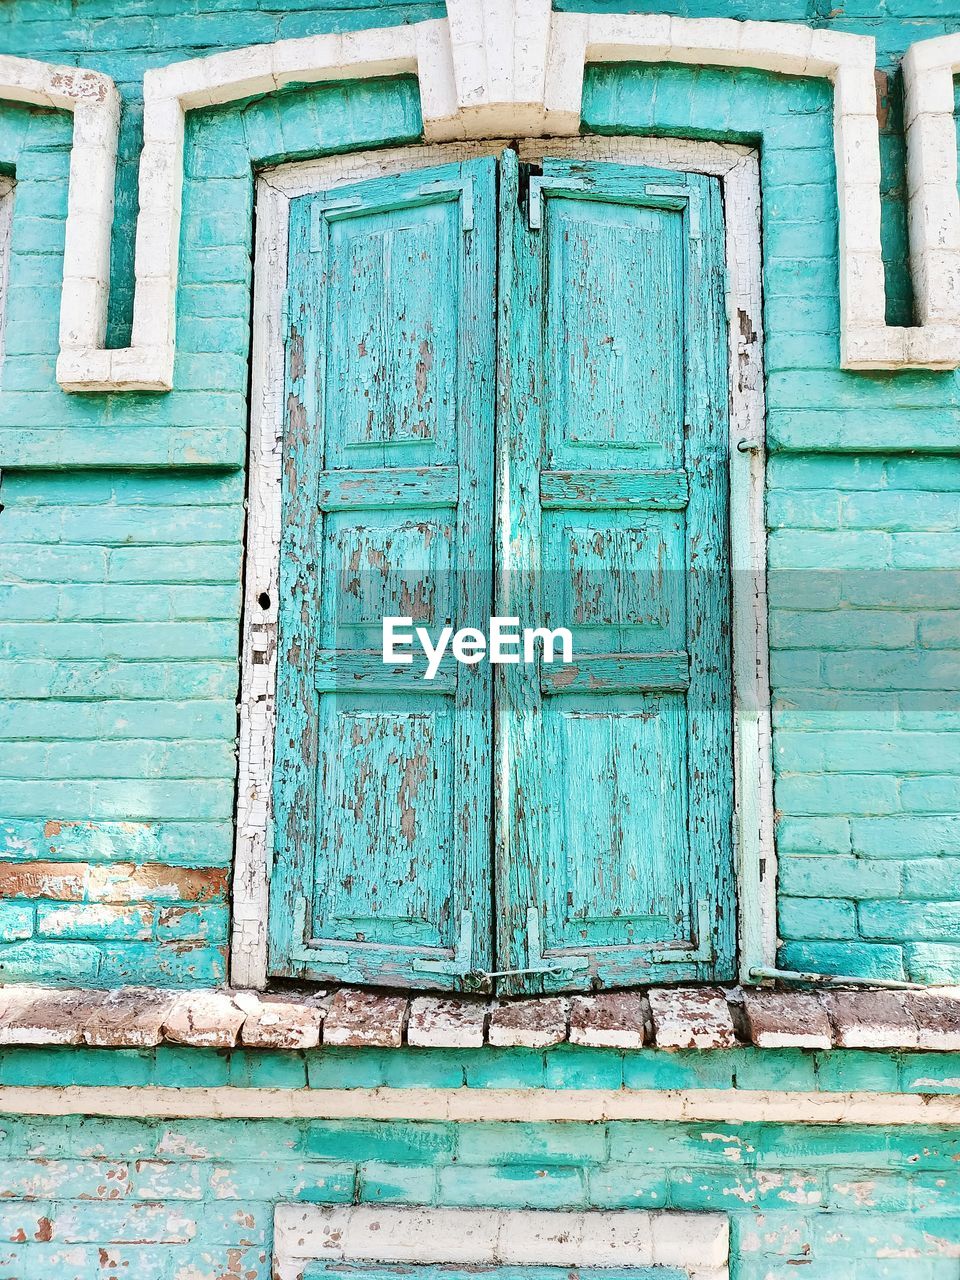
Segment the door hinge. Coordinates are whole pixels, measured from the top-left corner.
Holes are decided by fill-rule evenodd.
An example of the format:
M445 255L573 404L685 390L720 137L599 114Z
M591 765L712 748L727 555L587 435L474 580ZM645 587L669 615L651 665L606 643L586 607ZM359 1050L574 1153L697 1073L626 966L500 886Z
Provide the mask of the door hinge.
M419 192L420 197L451 194L460 197L462 223L462 229L465 233L473 230L475 217L473 179L470 175L459 181L441 181L420 185Z
M293 937L300 940L300 945L294 944L289 951L289 960L311 965L347 965L350 959L348 951L328 948L324 943L307 938L307 898L299 894L293 909Z
M678 947L666 946L652 953L651 958L652 963L711 963L715 958L711 922L711 913L710 902L704 898L697 901L697 923L696 932L691 947Z
M691 240L699 240L701 236L700 192L694 188L686 185L652 184L646 184L645 193L649 196L673 199L686 203L688 220L689 233Z
M471 912L464 910L461 914L460 932L451 957L436 958L418 957L413 960L411 966L414 971L427 974L439 974L453 976L465 976L470 970L473 953L473 917Z

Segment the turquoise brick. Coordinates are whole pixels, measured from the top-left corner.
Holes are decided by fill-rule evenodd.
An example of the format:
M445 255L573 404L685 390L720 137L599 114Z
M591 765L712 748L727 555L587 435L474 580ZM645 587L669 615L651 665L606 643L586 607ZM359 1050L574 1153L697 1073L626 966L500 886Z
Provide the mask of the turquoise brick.
M881 815L895 811L901 806L897 778L880 774L850 773L841 774L807 775L798 774L783 775L777 780L776 794L778 806L786 812L799 815L831 814L841 809L851 814L874 814Z
M899 1059L894 1055L884 1055L854 1050L835 1050L816 1054L817 1085L819 1089L829 1092L871 1091L884 1093L897 1092L899 1079Z
M869 531L819 532L789 529L771 531L769 538L769 561L771 569L881 569L890 563L892 551L892 536L886 533Z
M683 1210L727 1210L732 1202L759 1209L773 1210L800 1203L808 1210L817 1207L823 1200L819 1171L790 1170L774 1173L765 1172L759 1177L749 1169L735 1170L697 1170L677 1169L670 1172L670 1206Z
M866 1213L873 1211L884 1213L906 1212L911 1208L911 1184L901 1177L876 1171L842 1169L827 1171L824 1176L825 1188L824 1204L831 1210Z
M904 1054L900 1066L900 1087L904 1092L926 1094L935 1093L960 1094L960 1065L957 1061L956 1055L947 1053Z
M902 940L919 940L940 939L960 941L960 903L932 902L862 902L858 907L860 930L863 937Z
M586 1203L586 1189L583 1171L577 1168L521 1166L486 1166L443 1167L439 1172L438 1192L440 1200L447 1204L466 1207L494 1204L517 1208L545 1208L564 1209L583 1207Z
M781 892L778 903L778 927L780 935L785 939L854 939L857 935L858 929L857 908L855 903L837 898L789 898Z
M933 817L906 817L900 816L854 820L852 824L853 851L873 857L916 857L950 855L960 855L960 815L945 815Z
M573 1045L562 1045L548 1051L545 1056L546 1072L545 1080L547 1088L619 1089L623 1083L623 1055L614 1051L584 1049Z
M135 822L43 821L28 819L0 822L0 849L6 859L82 861L96 863L128 861L137 863L160 862L174 866L228 866L232 856L232 822ZM123 716L137 713L121 711L114 713Z
M12 902L0 902L0 942L9 943L32 938L34 931L34 906L30 904L23 904Z
M417 1050L413 1052L398 1052L384 1055L382 1082L391 1088L417 1087L454 1088L466 1084L467 1071L466 1060L471 1054L453 1050Z
M858 899L899 899L914 864L899 862L893 859L874 860L838 855L823 857L785 855L781 853L778 862L778 883L780 892L788 897ZM942 864L934 863L938 870Z
M960 985L960 947L941 943L917 943L908 945L905 949L906 962L913 980L924 984L953 986Z
M782 968L796 971L851 976L873 977L901 981L905 978L903 949L899 946L853 941L795 941L780 947L778 964Z
M101 939L140 939L151 937L153 921L151 908L138 906L127 907L99 904L65 904L40 902L36 908L36 929L38 936L43 937L96 940Z
M736 1125L726 1126L616 1122L609 1125L610 1159L613 1163L639 1164L648 1167L736 1167L755 1156L758 1136L753 1126Z
M630 1089L663 1089L730 1088L734 1086L740 1056L726 1053L687 1051L664 1051L652 1049L644 1049L623 1055L623 1085Z
M344 1079L350 1079L353 1088L375 1088L385 1083L387 1054L376 1050L355 1050L323 1047L323 1049L309 1051L305 1054L309 1088L342 1088Z
M85 985L95 983L101 966L101 956L97 946L86 943L39 942L27 940L0 945L0 978L6 983L25 983L34 982L57 986Z
M307 1128L303 1150L306 1155L336 1161L344 1159L361 1163L367 1160L377 1160L392 1163L407 1163L436 1160L448 1155L452 1151L454 1136L449 1126L433 1123L382 1123L359 1121L327 1121L313 1123Z
M845 649L901 649L914 643L917 637L917 619L908 613L902 615L859 609L846 609L828 612L772 610L770 617L770 638L773 645L786 648Z
M485 1165L510 1164L547 1165L598 1164L606 1157L606 1134L603 1125L570 1123L547 1127L531 1124L483 1124L473 1123L458 1130L456 1154L459 1163Z
M738 1089L763 1090L769 1087L769 1082L775 1079L777 1089L786 1091L815 1092L818 1086L816 1058L814 1054L801 1050L761 1050L747 1048L736 1053L734 1062L735 1084Z
M850 848L850 822L844 817L817 818L805 818L781 817L777 825L777 844L780 851L799 854L846 853Z
M268 1053L250 1050L235 1050L230 1053L228 1078L231 1086L241 1087L266 1088L302 1089L307 1087L307 1073L306 1062L300 1053Z
M85 1086L123 1084L133 1087L151 1084L153 1061L149 1051L114 1049L94 1049L80 1046L56 1050L46 1054L8 1050L0 1061L0 1081L7 1086L20 1085L64 1087L70 1085Z
M670 1197L669 1176L666 1170L618 1162L591 1169L587 1172L590 1203L598 1208L623 1209L639 1208L648 1209L664 1208Z
M224 1055L198 1054L191 1048L168 1044L157 1046L154 1052L152 1082L162 1087L223 1087L228 1083L230 1066L228 1058Z
M359 1197L363 1202L393 1204L431 1204L436 1196L436 1169L430 1166L416 1166L370 1161L363 1164L359 1171Z
M933 776L903 779L900 786L901 806L905 811L923 813L931 812L949 814L955 812L960 804L960 778L954 773L944 776ZM948 757L941 762L941 768L957 767Z
M948 899L955 898L960 884L960 860L949 857L922 859L903 863L903 892L905 897L917 899Z
M482 1088L530 1088L541 1087L546 1083L550 1088L550 1055L547 1056L546 1075L543 1054L526 1050L489 1048L483 1051L463 1056L463 1064L466 1083L469 1087ZM568 1087L576 1087L576 1080L571 1080Z

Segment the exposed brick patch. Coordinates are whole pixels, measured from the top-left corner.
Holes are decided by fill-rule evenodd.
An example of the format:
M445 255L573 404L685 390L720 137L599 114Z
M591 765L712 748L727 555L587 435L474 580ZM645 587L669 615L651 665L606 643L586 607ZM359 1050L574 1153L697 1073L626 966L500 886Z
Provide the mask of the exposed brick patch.
M682 988L678 989L652 989L649 996L657 1044L660 1048L691 1049L710 1049L731 1047L737 1043L732 1017L723 992L708 988Z
M563 1042L567 1039L568 999L560 997L549 997L535 1000L509 1002L496 1005L491 1010L488 1033L488 1042L493 1046L510 1047L544 1048Z
M464 1048L481 1047L484 1043L484 1034L487 1009L485 1004L429 997L414 999L410 1007L407 1036L408 1042L411 1046Z
M300 1003L262 1002L258 1000L253 1007L247 1009L241 1032L241 1041L245 1046L266 1049L307 1049L316 1047L319 1043L323 1012L319 1007Z
M389 996L357 989L341 989L329 998L317 993L267 993L205 989L182 993L161 988L127 987L111 990L59 989L14 985L0 988L0 1044L87 1044L103 1047L151 1048L162 1041L201 1047L305 1050L319 1045L397 1048L403 1044L435 1048L524 1047L543 1049L568 1041L577 1045L626 1049L727 1049L747 1041L762 1049L832 1047L960 1052L960 996L943 992L838 991L824 993L755 991L726 993L712 988L672 988L571 997L568 1030L566 997L486 1003L453 998Z
M745 991L743 1001L746 1020L752 1041L759 1048L779 1048L794 1047L828 1049L832 1044L832 1029L830 1021L817 996L813 994L795 993L788 995L771 991Z
M403 997L383 996L364 991L344 989L334 995L325 1017L323 1037L326 1044L348 1046L398 1047L402 1043L404 1026L407 1010L407 1000Z
M950 1051L960 1051L960 999L924 992L906 992L904 996L904 1008L917 1025L917 1048L923 1050Z
M86 990L65 990L57 991L33 989L33 993L20 1000L16 995L0 1012L0 1044L37 1045L75 1045L81 1042L85 1024L92 1009L104 999L102 993Z
M0 898L43 898L61 901L80 901L84 898L88 878L91 868L85 863L32 862L28 864L13 862L1 862L0 867Z
M207 901L225 898L228 886L228 871L224 868L185 868L156 863L138 865L122 864L92 865L89 869L87 896L93 901L122 903L136 901Z
M869 992L832 992L824 994L823 999L835 1031L837 1045L846 1048L881 1048L916 1047L918 1039L917 1024L905 1005L902 993L880 990Z
M576 1044L631 1049L642 1048L648 1037L648 1020L645 999L641 992L616 992L592 996L572 997L570 1004L570 1042Z
M83 1029L83 1039L92 1046L152 1047L162 1042L165 1022L178 998L175 992L160 989L138 988L124 988L107 993L103 1001L94 1008Z
M164 1023L165 1038L178 1043L203 1047L226 1048L234 1046L246 1016L242 1009L225 993L213 991L198 991L178 996Z

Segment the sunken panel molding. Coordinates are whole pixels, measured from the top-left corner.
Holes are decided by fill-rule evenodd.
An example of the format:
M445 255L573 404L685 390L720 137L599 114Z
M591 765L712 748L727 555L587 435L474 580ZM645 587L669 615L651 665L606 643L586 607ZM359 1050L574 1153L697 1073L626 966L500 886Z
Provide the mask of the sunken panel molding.
M72 110L74 123L57 379L69 391L168 390L172 388L185 113L300 84L406 74L418 77L425 142L511 137L555 137L579 133L584 66L621 61L739 68L826 79L834 86L834 128L840 232L841 364L846 369L957 368L960 364L960 210L952 76L960 66L960 35L917 42L904 57L911 258L918 324L908 327L887 326L880 232L880 154L874 78L875 40L782 22L551 12L550 0L448 0L446 19L248 46L148 71L144 78L144 137L140 168L132 344L119 350L104 347L119 101L113 82L98 73L13 57L0 57L0 99Z
M573 1275L578 1267L610 1268L634 1272L638 1280L655 1277L665 1269L693 1280L729 1280L729 1223L724 1214L631 1210L583 1213L564 1211L517 1210L282 1204L275 1209L273 1273L277 1280L296 1280L357 1267L369 1275L401 1269L414 1278L419 1267L452 1266L453 1274L489 1271L501 1267L556 1267Z

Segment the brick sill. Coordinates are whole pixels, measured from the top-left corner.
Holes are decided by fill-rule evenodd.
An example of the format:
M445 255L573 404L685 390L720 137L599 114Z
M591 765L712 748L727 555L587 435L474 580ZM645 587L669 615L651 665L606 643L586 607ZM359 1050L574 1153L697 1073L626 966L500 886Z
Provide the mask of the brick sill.
M960 1052L960 994L955 989L923 992L853 990L818 993L688 987L492 1002L421 996L411 997L344 988L332 993L263 994L249 991L205 990L178 991L133 987L106 991L10 986L0 989L0 1045L82 1045L144 1049L164 1042L210 1048L310 1049L318 1046L455 1048L508 1047L546 1049L559 1044L638 1050L769 1048L913 1050Z

